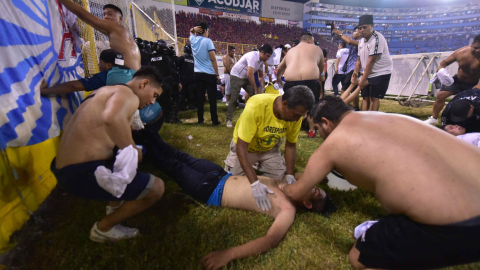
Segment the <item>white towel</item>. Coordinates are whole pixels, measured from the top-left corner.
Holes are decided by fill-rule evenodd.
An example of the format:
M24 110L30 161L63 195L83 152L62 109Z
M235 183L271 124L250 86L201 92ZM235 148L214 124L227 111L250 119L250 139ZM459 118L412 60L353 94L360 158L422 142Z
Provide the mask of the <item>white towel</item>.
M434 75L430 81L431 82L435 81L438 78L442 85L449 86L453 84L454 83L454 79L450 76L447 69L443 68L436 73Z
M104 166L99 166L94 173L98 184L101 187L119 199L123 194L127 185L130 184L133 179L136 175L138 160L138 154L137 150L131 145L122 149L118 151L114 165L113 172L108 169Z
M356 239L358 239L362 236L363 236L362 241L364 241L364 235L367 230L373 225L379 221L367 221L359 225L355 228L354 235Z
M459 138L475 146L480 147L480 133L468 133L466 134L457 136L457 138Z

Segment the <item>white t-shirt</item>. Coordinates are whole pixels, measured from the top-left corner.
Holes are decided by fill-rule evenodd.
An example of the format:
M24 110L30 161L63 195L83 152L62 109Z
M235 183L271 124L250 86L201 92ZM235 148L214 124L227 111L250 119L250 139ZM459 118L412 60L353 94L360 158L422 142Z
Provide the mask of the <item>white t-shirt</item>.
M259 70L264 71L264 65L263 61L260 60L259 52L257 51L254 51L247 53L241 57L241 58L233 67L230 73L231 75L244 79L248 77L247 75L247 71L248 67L253 67L254 71L255 72Z
M349 55L349 50L348 48L345 48L338 50L336 56L337 60L340 56L340 59L338 67L338 74L345 74L342 70L345 63Z
M478 147L480 147L480 133L468 133L466 134L457 136L457 138L464 140L466 142Z
M376 31L374 31L372 35L367 42L363 37L359 42L358 49L358 53L363 69L365 70L368 60L369 56L378 55L378 56L375 62L371 74L367 77L370 78L377 77L382 75L391 74L393 69L393 62L391 57L389 53L389 49L386 41L383 35Z

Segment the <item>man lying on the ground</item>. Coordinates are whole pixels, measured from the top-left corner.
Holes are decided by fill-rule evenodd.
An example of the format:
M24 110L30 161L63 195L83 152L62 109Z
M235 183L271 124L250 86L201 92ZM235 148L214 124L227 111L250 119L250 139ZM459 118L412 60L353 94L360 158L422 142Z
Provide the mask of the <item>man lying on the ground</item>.
M303 174L297 182L284 188L284 194L296 201L307 194L330 172L334 169L343 175L348 182L361 188L375 193L382 207L390 213L365 231L357 239L348 256L350 263L357 269L373 268L386 269L398 269L437 268L480 261L480 253L478 246L480 239L480 165L480 150L414 118L401 115L372 112L354 112L340 98L327 97L312 108L312 116L320 134L325 140L310 158Z
M278 188L288 184L285 180L275 180L271 178L259 177L260 181L275 193L269 195L272 206L268 212L262 211L257 205L252 193L249 180L246 176L233 176L225 171L222 167L208 160L195 158L185 153L175 149L163 141L157 133L145 129L141 134L142 140L135 140L149 146L145 155L145 159L151 162L163 172L176 181L183 191L197 201L204 204L229 208L253 211L267 214L275 220L265 236L251 241L240 246L230 248L226 250L215 251L202 258L202 264L208 269L218 269L228 264L230 261L263 253L278 245L294 222L296 207L328 215L336 210L335 206L328 195L320 189L313 186L309 193L296 200L288 200Z
M90 235L90 239L97 242L115 241L134 237L138 235L138 229L123 227L119 223L145 210L159 200L165 189L161 179L149 174L143 173L137 170L137 162L142 161L142 150L137 148L132 136L131 127L133 122L134 114L138 109L154 103L156 98L162 93L162 77L154 68L144 67L135 73L134 78L129 83L103 87L85 99L75 112L66 127L60 143L57 155L51 163L51 170L55 175L61 188L74 195L90 199L110 201L126 201L112 213L93 225ZM126 179L114 174L120 170L130 176ZM113 151L116 146L120 149L115 161Z
M453 131L455 129L450 129L452 125L456 126L460 126L465 129L465 133L480 132L480 89L471 89L462 92L456 95L447 105L442 114L441 121L442 119L442 124L447 132Z
M103 7L103 12L104 18L102 19L93 15L79 5L69 0L59 0L59 2L65 6L69 10L76 15L83 21L99 31L108 37L111 48L117 51L123 56L125 61L124 65L129 68L135 71L139 70L141 66L141 56L138 47L128 29L121 25L123 18L122 10L113 4L108 4Z

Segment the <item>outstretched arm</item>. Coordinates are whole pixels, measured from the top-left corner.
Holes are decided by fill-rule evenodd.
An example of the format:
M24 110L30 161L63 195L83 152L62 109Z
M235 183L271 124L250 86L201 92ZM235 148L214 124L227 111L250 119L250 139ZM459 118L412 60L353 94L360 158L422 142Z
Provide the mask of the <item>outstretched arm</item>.
M326 140L311 156L301 178L295 183L290 185L285 186L283 190L285 195L296 201L300 199L314 188L318 184L323 181L328 174L334 167L333 162L332 162L328 153L332 152L329 149L328 143Z
M42 83L40 87L40 91L42 95L60 94L64 94L71 93L79 91L86 90L85 86L80 82L80 81L76 80L49 87L48 88L46 82Z
M243 245L220 251L215 251L210 253L201 259L201 262L207 270L212 269L214 270L219 269L228 264L230 261L247 257L263 253L277 246L284 237L294 221L296 209L291 205L291 208L283 209L278 213L273 224L272 225L265 236L258 238Z
M75 3L70 0L59 0L60 3L64 5L67 9L76 15L82 20L86 23L90 25L105 35L109 35L115 25L115 23L111 21L99 18L93 15L81 6Z

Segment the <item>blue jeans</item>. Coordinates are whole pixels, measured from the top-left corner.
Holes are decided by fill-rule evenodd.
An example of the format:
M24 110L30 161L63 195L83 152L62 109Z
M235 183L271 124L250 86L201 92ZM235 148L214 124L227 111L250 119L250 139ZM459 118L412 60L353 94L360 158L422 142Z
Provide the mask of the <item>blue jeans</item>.
M334 91L334 95L337 96L338 96L338 83L343 82L346 76L346 74L335 74L333 78L332 79L332 86Z
M164 141L158 133L147 130L141 130L134 138L135 142L143 145L146 149L145 161L152 163L157 168L176 181L183 191L196 200L202 203L206 203L222 178L228 173L220 166L208 160L195 158L186 153L175 149Z

